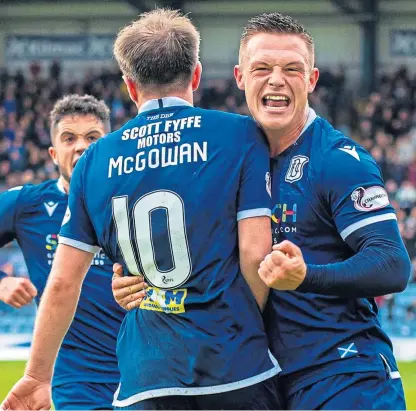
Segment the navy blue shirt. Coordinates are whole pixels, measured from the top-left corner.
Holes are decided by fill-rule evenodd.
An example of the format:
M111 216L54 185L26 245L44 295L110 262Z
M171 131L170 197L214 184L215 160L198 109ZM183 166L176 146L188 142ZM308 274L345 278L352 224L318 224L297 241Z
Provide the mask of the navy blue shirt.
M122 262L132 274L143 273L151 286L140 308L129 312L121 328L117 350L121 375L121 383L113 405L126 406L147 398L169 395L201 395L234 390L258 383L277 374L280 368L269 352L261 315L254 298L240 271L239 264L237 229L238 221L245 218L270 215L269 153L262 134L252 119L242 116L196 108L179 98L165 98L146 102L137 117L86 150L76 166L72 180L68 211L61 232L60 242L92 252L101 246L112 260Z
M118 383L119 377L116 354L116 342L120 324L126 313L115 303L111 289L112 263L101 250L97 251L82 288L80 299L74 319L64 339L56 361L53 380L53 386L74 382ZM27 266L30 279L38 291L36 302L38 304L46 285L58 242L58 233L67 207L68 197L56 180L50 180L38 185L27 185L13 188L0 195L0 247L15 239L20 246Z
M344 261L355 253L344 241L347 237L361 228L387 220L396 220L396 215L389 202L378 166L369 154L355 142L336 130L325 120L317 116L311 109L308 121L299 139L289 148L272 160L273 201L272 216L272 231L275 244L287 239L299 246L307 264L326 264ZM271 349L279 360L289 393L331 375L343 373L384 369L383 358L394 363L390 340L381 328L377 318L377 307L373 299L361 298L354 299L305 293L273 290L264 313Z

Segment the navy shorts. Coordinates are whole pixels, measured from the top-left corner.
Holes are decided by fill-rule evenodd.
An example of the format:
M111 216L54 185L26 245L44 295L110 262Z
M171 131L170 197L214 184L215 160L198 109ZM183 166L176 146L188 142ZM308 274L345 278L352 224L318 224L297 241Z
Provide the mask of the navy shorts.
M406 407L402 382L397 372L392 375L388 372L380 371L373 371L371 372L362 372L342 374L332 376L319 381L296 392L288 397L287 402L288 409L301 410L321 409L326 410L405 410Z
M125 407L114 407L118 410L217 410L280 410L285 408L279 397L277 387L277 378L275 377L249 387L223 393L195 396L170 396L147 399Z
M118 384L79 382L78 382L59 385L52 388L52 397L55 409L60 410L109 410L113 409L112 403L115 391L117 390Z

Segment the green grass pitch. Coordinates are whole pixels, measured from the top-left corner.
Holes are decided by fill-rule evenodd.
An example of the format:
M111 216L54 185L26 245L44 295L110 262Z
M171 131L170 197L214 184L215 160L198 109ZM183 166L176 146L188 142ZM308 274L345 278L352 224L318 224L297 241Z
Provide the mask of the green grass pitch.
M24 368L25 362L17 361L12 362L0 362L0 403L4 399L10 389L18 379L22 376ZM399 367L404 385L408 410L416 410L416 362L410 362L408 363L400 363Z

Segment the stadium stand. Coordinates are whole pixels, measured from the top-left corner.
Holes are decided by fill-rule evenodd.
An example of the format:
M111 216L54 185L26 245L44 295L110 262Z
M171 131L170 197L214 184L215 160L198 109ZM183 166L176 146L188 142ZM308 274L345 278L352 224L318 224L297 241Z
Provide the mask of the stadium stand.
M323 70L316 91L311 95L310 102L318 114L326 118L365 147L377 161L382 171L391 200L397 212L401 233L413 262L414 271L408 287L402 294L379 297L380 318L386 331L393 337L416 337L416 75L412 76L404 66L392 74L381 74L378 83L378 91L363 99L356 99L354 91L346 87L346 73L342 66L337 72ZM0 191L27 183L40 183L46 179L57 178L57 171L47 152L49 146L48 115L56 99L67 93L91 94L105 101L111 109L113 130L118 128L136 114L136 108L132 105L118 71L106 69L88 71L83 82L68 84L62 79L59 61L54 61L46 73L36 61L29 65L27 72L0 71ZM196 104L202 107L249 114L242 94L235 86L234 79L206 81L196 95ZM31 332L35 313L34 304L16 311L0 302L0 333L11 333L26 334ZM15 243L0 251L0 268L9 274L25 276L25 268Z

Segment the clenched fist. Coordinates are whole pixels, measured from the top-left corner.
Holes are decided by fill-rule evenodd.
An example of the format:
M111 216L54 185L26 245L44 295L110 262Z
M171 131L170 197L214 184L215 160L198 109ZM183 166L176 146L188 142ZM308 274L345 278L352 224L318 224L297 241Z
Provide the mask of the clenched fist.
M261 278L267 286L274 289L283 291L288 290L296 290L305 279L307 269L301 250L296 245L289 241L286 240L281 243L273 246L273 251L267 255L260 265L258 273Z
M33 298L37 295L37 290L30 280L26 278L12 277L4 277L0 282L0 300L9 305L15 308L20 308L32 302Z

